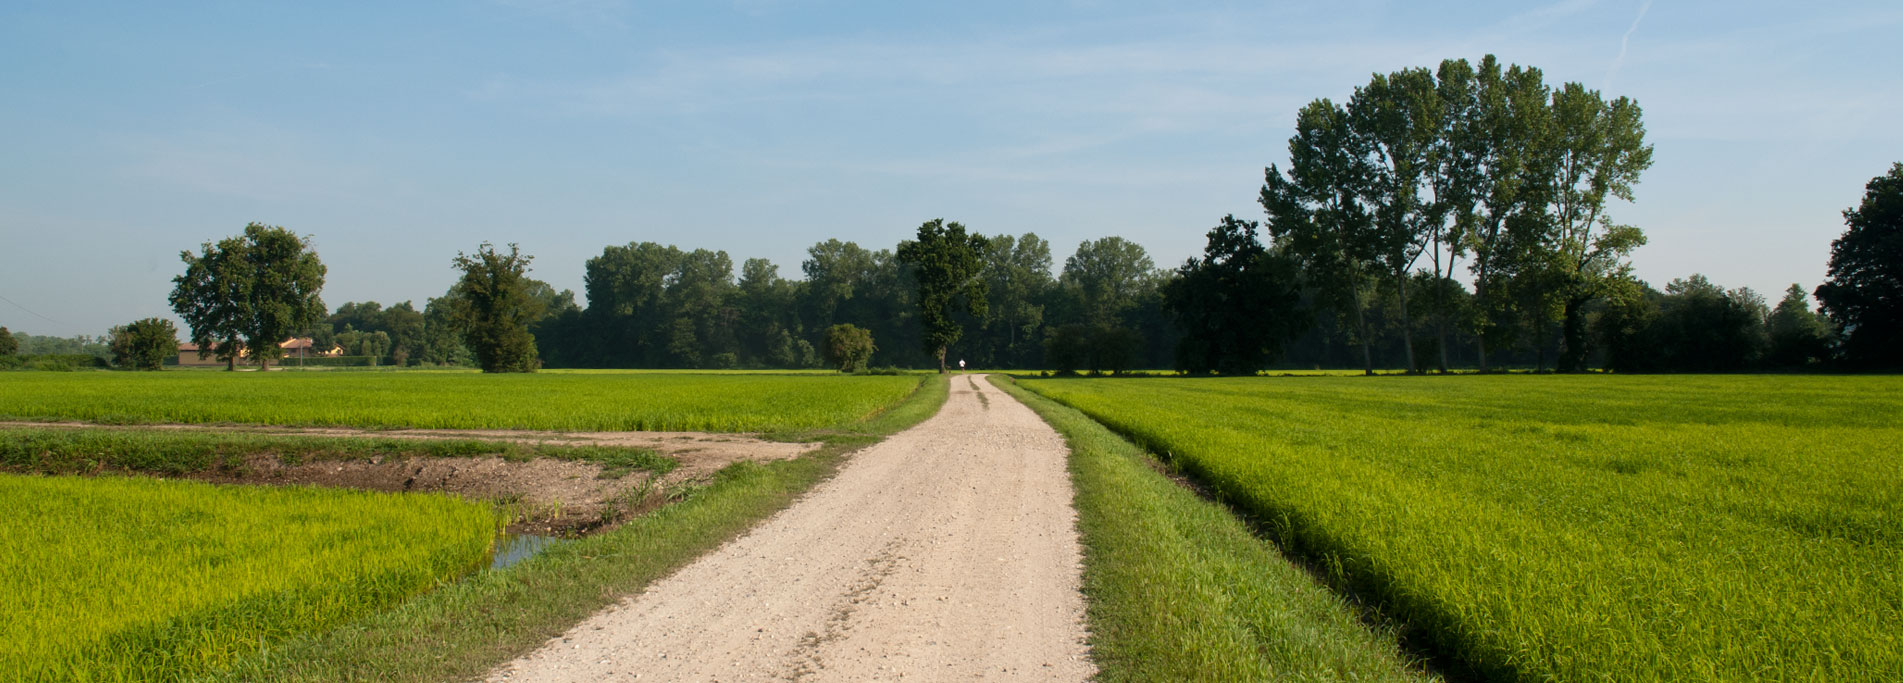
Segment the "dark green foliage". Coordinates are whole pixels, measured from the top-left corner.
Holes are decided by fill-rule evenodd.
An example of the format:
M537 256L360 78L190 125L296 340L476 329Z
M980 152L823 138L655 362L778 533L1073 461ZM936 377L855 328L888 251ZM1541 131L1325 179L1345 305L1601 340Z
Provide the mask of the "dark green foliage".
M5 326L0 326L0 356L10 356L18 353L18 343L10 331Z
M1384 272L1398 315L1405 367L1418 370L1410 309L1415 267L1427 255L1435 281L1447 281L1456 260L1471 252L1479 305L1470 325L1487 343L1512 341L1516 331L1494 329L1503 323L1525 325L1534 344L1557 332L1561 340L1560 369L1582 370L1587 357L1586 315L1629 270L1626 257L1646 239L1636 227L1612 224L1605 209L1608 198L1630 199L1639 174L1652 164L1638 105L1625 97L1608 100L1576 83L1549 91L1538 70L1513 67L1504 71L1490 55L1476 69L1463 60L1445 60L1437 71L1411 69L1375 76L1342 107L1322 98L1301 108L1289 146L1289 169L1268 168L1260 197L1277 244L1298 257L1317 303L1351 322L1365 372L1373 372L1373 347L1381 330L1368 316L1371 275ZM1436 286L1436 332L1443 351L1449 328L1442 286Z
M1843 211L1847 230L1833 243L1827 279L1815 292L1823 310L1843 332L1841 351L1843 360L1852 367L1896 369L1903 368L1903 162L1894 164L1888 173L1870 180L1860 206Z
M203 245L201 256L186 250L180 254L188 269L174 279L175 287L169 298L173 308L192 330L190 340L201 347L201 358L217 343L216 353L233 369L241 348L264 368L283 354L278 343L315 325L326 310L319 296L326 270L307 240L283 228L251 222L242 235Z
M532 257L520 254L518 247L512 243L508 254L501 254L485 241L474 255L459 253L454 260L455 267L463 273L456 289L454 316L463 331L465 344L472 352L484 372L534 372L539 365L534 338L527 326L542 315L545 303L531 296L527 274Z
M474 359L463 342L463 331L454 314L458 297L454 286L442 297L429 299L424 310L424 329L421 345L422 362L430 364L465 366L474 364Z
M1119 374L1135 369L1141 357L1145 339L1138 331L1118 326L1099 326L1080 323L1072 323L1048 328L1044 346L1047 366L1064 374L1086 371L1097 373Z
M723 251L695 250L691 252L650 242L609 247L587 262L584 278L589 307L582 324L594 328L593 347L578 349L574 356L596 365L610 367L705 367L716 354L735 345L734 319L725 305L735 292L731 258Z
M154 317L139 320L125 325L112 328L109 335L111 348L115 357L115 363L122 367L138 370L160 370L165 361L174 357L178 351L177 329L171 321Z
M1374 213L1361 200L1373 175L1366 139L1354 132L1348 112L1325 98L1304 106L1297 115L1296 135L1289 140L1290 167L1285 174L1274 165L1268 166L1259 199L1268 217L1267 227L1278 245L1301 260L1304 277L1316 288L1318 304L1352 321L1355 339L1361 347L1364 373L1373 374L1372 333L1365 311L1369 273L1376 272L1379 242Z
M407 301L384 308L375 301L345 303L336 309L312 334L315 350L328 350L333 344L343 346L345 354L376 356L379 361L401 366L411 364L411 360L422 361L427 355L426 316Z
M0 356L0 370L30 370L68 372L84 369L97 369L109 367L107 360L91 354L36 354L32 355Z
M1301 307L1297 264L1293 258L1268 252L1258 240L1259 224L1227 216L1209 232L1204 257L1186 262L1162 289L1166 305L1184 334L1178 345L1177 368L1187 372L1251 375L1277 359L1284 343L1309 325L1309 316Z
M1773 367L1795 368L1813 364L1828 358L1831 332L1828 321L1822 316L1812 311L1803 288L1793 283L1784 297L1772 312L1766 322L1769 349L1765 361Z
M1049 243L1032 232L1021 236L1001 235L990 237L983 261L988 293L987 315L981 329L969 334L962 355L984 367L1030 368L1038 365L1045 324L1055 311L1052 300L1057 293L1057 282L1052 275L1053 261Z
M1637 282L1624 284L1595 324L1597 335L1607 347L1607 368L1623 372L1732 372L1757 368L1767 345L1764 323L1768 313L1761 298L1746 287L1728 291L1711 283L1700 274L1670 283L1663 295Z
M981 275L982 264L980 257L990 246L982 235L967 235L962 224L935 219L920 225L915 241L902 243L897 252L899 261L913 270L918 286L920 320L923 328L923 349L935 356L942 374L945 370L946 348L960 338L964 327L953 318L954 307L975 316L984 316L988 311L988 285Z
M873 338L870 331L850 324L840 324L829 327L825 341L826 355L829 361L838 367L840 372L854 372L865 369L869 360L876 349Z
M1143 247L1120 237L1109 237L1083 242L1066 261L1059 283L1072 299L1073 315L1077 321L1089 325L1106 328L1120 324L1127 313L1141 304L1141 300L1155 292L1158 276L1153 262Z

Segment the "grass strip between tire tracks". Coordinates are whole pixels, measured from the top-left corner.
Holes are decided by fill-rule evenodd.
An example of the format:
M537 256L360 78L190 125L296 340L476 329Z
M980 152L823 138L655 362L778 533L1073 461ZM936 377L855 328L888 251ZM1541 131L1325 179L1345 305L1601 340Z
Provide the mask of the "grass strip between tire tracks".
M710 484L684 492L680 499L608 532L554 547L504 571L484 571L448 584L395 608L334 630L291 639L241 661L209 680L353 680L408 681L470 679L535 648L595 612L635 592L742 533L789 504L835 471L845 454L926 419L936 412L948 395L945 377L925 378L909 397L861 423L811 434L826 446L796 459L763 464L740 463L721 470Z
M1154 457L1080 412L1017 386L1009 377L993 376L993 383L1033 409L1067 439L1084 555L1084 579L1092 652L1102 681L1353 680L1416 681L1431 679L1403 654L1392 634L1367 627L1346 602L1257 536L1228 510L1169 480Z

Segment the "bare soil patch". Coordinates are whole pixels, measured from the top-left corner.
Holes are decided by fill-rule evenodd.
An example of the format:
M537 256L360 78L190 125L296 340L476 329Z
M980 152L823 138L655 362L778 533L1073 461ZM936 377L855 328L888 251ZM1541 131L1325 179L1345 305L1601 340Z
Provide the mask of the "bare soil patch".
M548 458L378 456L369 458L287 462L270 453L250 455L240 468L194 473L191 478L218 483L328 486L384 491L434 491L505 503L517 514L510 532L574 536L603 529L667 501L669 496L736 462L791 459L817 448L822 444L767 441L752 435L684 432L545 432L514 430L382 430L231 425L152 425L124 426L71 422L0 422L0 427L178 431L292 437L470 440L509 444L646 448L678 462L680 466L658 478L640 470L618 477L604 477L600 463Z

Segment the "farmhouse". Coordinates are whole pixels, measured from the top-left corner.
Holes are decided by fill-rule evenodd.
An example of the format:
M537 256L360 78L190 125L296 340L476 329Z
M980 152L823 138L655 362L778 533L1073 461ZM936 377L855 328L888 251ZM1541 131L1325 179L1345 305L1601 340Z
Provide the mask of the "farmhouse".
M188 341L179 345L177 362L178 366L209 366L224 365L223 361L218 360L215 352L218 345L214 342L207 346L210 352L202 359L199 354L200 345Z
M333 344L328 350L317 350L311 337L296 337L280 343L284 358L291 359L334 357L342 355L343 348ZM225 364L215 356L218 345L215 341L207 346L211 352L201 359L199 355L200 345L188 341L180 344L178 348L178 366L215 366ZM239 355L240 362L249 362L249 353L241 348Z
M315 348L313 339L309 337L297 337L282 342L278 345L284 350L283 357L288 359L293 358L334 357L342 355L343 348L334 344L327 350L319 350Z

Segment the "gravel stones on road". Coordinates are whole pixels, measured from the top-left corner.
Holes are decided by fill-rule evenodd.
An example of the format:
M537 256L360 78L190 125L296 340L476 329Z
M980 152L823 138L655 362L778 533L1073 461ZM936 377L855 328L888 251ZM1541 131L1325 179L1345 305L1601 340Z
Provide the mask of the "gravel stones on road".
M971 376L952 379L950 398L937 416L851 456L833 478L757 528L490 674L497 681L665 680L727 681L995 680L1084 681L1095 672L1087 653L1075 518L1063 439L1026 407L982 380Z

